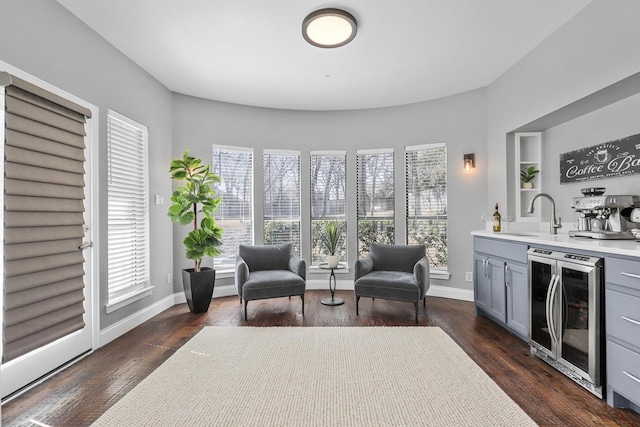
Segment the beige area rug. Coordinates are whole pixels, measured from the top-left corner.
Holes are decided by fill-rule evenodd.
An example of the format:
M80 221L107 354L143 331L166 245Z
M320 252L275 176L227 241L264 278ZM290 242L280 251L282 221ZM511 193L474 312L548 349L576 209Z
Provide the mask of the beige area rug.
M436 327L206 327L102 416L93 426L456 426L530 426L535 424L464 352L446 333Z

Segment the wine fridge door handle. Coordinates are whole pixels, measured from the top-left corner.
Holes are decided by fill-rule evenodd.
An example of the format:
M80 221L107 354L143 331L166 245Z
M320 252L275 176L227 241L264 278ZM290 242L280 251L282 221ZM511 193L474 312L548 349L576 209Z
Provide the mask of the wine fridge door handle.
M556 325L553 316L553 308L556 298L556 290L561 276L554 274L550 284L547 301L548 307L547 321L549 328L549 335L551 335L551 339L554 343L558 344L558 337L556 334Z
M552 276L548 286L545 302L546 321L550 336L553 342L554 340L553 327L553 322L551 316L551 296L553 288L553 285L555 281L555 274L552 274Z
M552 333L553 339L556 344L559 344L559 340L556 334L556 327L554 314L553 310L556 300L557 291L560 279L560 275L555 275L555 280L553 284L551 295L550 306Z

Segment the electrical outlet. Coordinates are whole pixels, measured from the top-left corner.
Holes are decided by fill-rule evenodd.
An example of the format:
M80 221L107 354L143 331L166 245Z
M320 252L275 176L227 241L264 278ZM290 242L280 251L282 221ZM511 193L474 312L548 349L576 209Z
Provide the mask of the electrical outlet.
M164 203L164 197L160 195L155 195L155 205L163 205Z
M171 278L171 273L167 273L166 278L166 282L167 284L171 284L172 276Z
M466 272L466 281L468 282L472 282L473 280L473 276L472 272Z

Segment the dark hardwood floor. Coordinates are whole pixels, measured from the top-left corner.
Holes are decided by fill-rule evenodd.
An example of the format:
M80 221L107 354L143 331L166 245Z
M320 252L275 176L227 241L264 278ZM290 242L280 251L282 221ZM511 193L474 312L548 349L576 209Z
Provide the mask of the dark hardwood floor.
M305 313L302 317L300 298L264 300L249 303L249 322L244 322L242 306L237 297L214 299L207 314L192 315L184 304L173 307L81 360L40 385L2 405L2 426L36 426L30 420L51 426L87 426L160 365L202 328L209 325L234 326L415 326L413 304L361 298L359 316L355 316L355 299L352 291L337 291L336 296L346 300L345 305L334 307L323 306L320 301L329 291L307 291ZM473 303L428 297L426 311L420 306L420 326L439 326L455 340L467 353L534 421L543 426L592 426L599 425L640 426L640 415L629 410L612 408L531 354L527 345L485 317L476 317Z

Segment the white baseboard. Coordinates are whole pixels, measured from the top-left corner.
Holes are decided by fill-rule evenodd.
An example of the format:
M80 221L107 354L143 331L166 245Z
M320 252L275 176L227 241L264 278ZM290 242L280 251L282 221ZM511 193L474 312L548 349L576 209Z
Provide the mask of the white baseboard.
M474 300L474 294L473 290L464 289L448 287L445 286L431 285L427 293L428 296L439 297L460 300L464 301L473 302Z
M105 329L100 331L98 346L101 347L105 345L124 334L171 307L175 304L173 295L171 295L150 306L145 308L110 326Z

